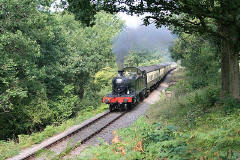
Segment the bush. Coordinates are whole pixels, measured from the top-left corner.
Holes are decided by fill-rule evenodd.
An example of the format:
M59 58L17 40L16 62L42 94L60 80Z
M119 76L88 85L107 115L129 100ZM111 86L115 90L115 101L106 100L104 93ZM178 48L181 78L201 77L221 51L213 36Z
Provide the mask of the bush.
M237 99L231 97L227 97L222 100L224 109L226 113L231 112L235 110L237 107L239 110L240 106L240 101Z
M145 149L147 159L162 159L166 158L170 159L179 160L189 158L187 159L191 158L187 152L188 149L187 144L184 140L182 135L177 132L177 128L173 125L169 125L163 126L159 123L156 124L152 126L154 127L153 131L143 133L144 135L143 141L144 147L144 151Z
M202 90L197 91L193 96L194 97L190 97L189 100L190 105L198 105L202 107L204 109L206 109L215 105L215 103L219 101L219 99L220 89L216 87L209 87L207 88L206 88Z
M185 80L179 80L173 87L174 93L176 97L178 97L187 93L193 90L190 84L191 83L187 83L189 82Z

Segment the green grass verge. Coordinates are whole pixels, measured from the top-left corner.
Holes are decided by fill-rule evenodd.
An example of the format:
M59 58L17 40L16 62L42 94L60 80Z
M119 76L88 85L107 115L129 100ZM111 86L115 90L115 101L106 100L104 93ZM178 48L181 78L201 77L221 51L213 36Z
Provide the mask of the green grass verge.
M184 79L180 78L175 86L168 90L172 91L174 96L169 98L162 94L160 101L152 106L147 115L139 119L130 128L121 129L117 132L120 138L115 135L115 143L108 145L103 143L103 144L96 147L90 147L83 151L76 159L102 159L106 160L123 159L135 160L135 159L158 160L166 159L177 160L184 160L194 159L205 160L209 159L214 160L235 160L240 157L240 112L239 103L235 100L228 98L223 101L219 100L219 89L213 86L197 90L192 90L190 87L185 90L188 85ZM184 72L181 73L183 76Z
M19 135L19 143L14 142L13 140L5 141L0 141L0 159L5 159L13 156L18 154L22 149L29 147L34 144L37 144L50 137L57 134L62 132L68 128L69 128L82 122L87 119L91 118L97 114L102 112L108 108L108 106L103 104L101 106L96 109L90 107L86 109L80 111L76 117L72 119L70 119L64 122L59 126L50 125L45 128L42 132L33 133L30 135Z

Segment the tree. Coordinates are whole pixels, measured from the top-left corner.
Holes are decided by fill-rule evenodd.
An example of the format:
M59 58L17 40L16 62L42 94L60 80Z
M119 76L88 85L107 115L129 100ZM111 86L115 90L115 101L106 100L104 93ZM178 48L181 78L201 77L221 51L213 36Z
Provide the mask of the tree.
M48 124L54 120L59 108L54 101L62 103L65 100L69 93L66 87L71 88L69 82L67 83L65 76L68 72L69 60L69 56L71 53L69 47L69 43L60 25L54 15L50 15L43 4L48 1L28 0L24 0L20 1L16 0L2 0L0 7L0 53L1 57L0 64L0 127L0 139L7 138L22 133L28 133ZM73 103L74 96L73 96L67 100L72 102L62 106L69 111L64 118L69 117L72 113L74 107L76 107L75 100Z
M215 85L219 83L219 78L220 60L217 47L216 46L213 42L214 39L210 39L203 36L197 35L181 34L170 49L171 55L172 56L174 60L181 60L181 64L185 67L189 79L188 80L190 83L193 89L197 89L213 84Z
M156 49L149 50L151 49L137 49L138 48L128 51L130 52L129 54L125 59L124 64L125 62L125 66L143 66L155 64L159 64L162 60L163 62L163 55L161 51L157 49L155 50Z
M94 80L95 74L103 68L107 66L113 67L115 64L114 56L112 52L112 40L120 31L123 25L123 22L119 20L118 16L104 13L106 12L98 12L95 16L95 26L83 27L79 28L76 32L74 32L72 36L72 40L74 41L78 56L80 57L76 65L77 71L81 71L84 73L84 77L77 73L76 80L80 84L81 92L82 96L84 96L85 91L88 90L87 96L91 97L91 95L96 95L96 91L98 91L98 86L95 86L93 82Z
M148 14L144 19L145 24L155 23L159 27L163 25L173 26L175 31L183 32L192 34L193 33L207 34L218 38L221 43L220 47L221 49L221 69L222 73L221 77L222 81L222 94L224 95L229 94L235 98L239 98L239 69L238 60L240 48L240 12L239 14L240 1L238 0L165 0L143 0L139 1L135 0L92 0L90 4L98 4L100 9L106 10L110 12L118 12L123 11L132 14ZM70 7L79 8L78 4ZM83 12L88 9L78 10L78 11ZM70 0L74 2L79 0Z
M0 9L0 112L0 139L5 139L10 138L19 134L30 133L44 128L45 126L54 122L59 123L76 114L86 104L80 103L84 96L84 91L94 84L93 80L97 72L106 66L112 66L114 57L111 51L111 39L118 33L122 27L123 23L115 16L101 12L95 15L95 25L92 27L87 27L74 19L74 15L50 12L49 7L51 0L1 0ZM93 86L90 91L94 95L96 93Z

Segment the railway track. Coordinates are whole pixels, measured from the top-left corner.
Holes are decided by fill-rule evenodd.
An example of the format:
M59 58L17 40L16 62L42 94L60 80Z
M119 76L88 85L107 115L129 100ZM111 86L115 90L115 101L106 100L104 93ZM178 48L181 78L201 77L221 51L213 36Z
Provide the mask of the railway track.
M35 159L35 154L44 149L48 149L50 151L55 153L52 158L55 157L60 157L64 155L69 149L72 149L79 146L90 138L98 133L106 127L118 119L126 113L124 112L114 112L106 111L104 112L99 114L85 121L79 125L75 126L56 136L50 138L37 145L36 145L31 148L26 149L21 152L16 156L8 159L11 160L16 160L31 159ZM50 157L45 157L48 158Z
M57 159L63 157L67 154L72 150L80 146L87 141L87 140L96 135L125 114L127 112L111 112L108 110L93 117L85 121L78 125L74 126L63 132L42 142L42 143L32 146L32 148L28 148L22 151L16 156L8 159L9 160L20 160L27 159L32 160L32 159L36 160L49 159ZM41 154L40 157L36 156L40 151L46 149L54 154L52 155L45 155ZM161 90L168 87L165 83L160 85ZM148 102L145 104L148 105L152 103ZM129 119L131 119L130 116Z

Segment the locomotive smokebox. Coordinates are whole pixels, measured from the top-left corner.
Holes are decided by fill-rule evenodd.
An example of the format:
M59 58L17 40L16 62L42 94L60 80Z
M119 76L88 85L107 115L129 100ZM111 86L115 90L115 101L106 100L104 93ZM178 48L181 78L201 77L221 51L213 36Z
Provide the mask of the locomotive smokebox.
M118 70L118 76L123 76L123 70Z

